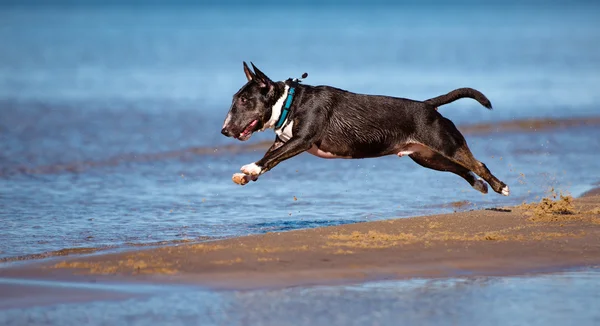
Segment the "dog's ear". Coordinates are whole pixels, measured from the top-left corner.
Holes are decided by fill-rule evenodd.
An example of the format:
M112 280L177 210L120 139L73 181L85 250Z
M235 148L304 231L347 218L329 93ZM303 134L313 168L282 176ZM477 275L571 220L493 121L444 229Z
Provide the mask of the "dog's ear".
M244 72L246 76L248 81L255 79L255 77L254 73L250 70L245 61L244 60L243 65Z
M261 71L251 62L251 64L255 73L255 81L263 88L272 87L274 83Z

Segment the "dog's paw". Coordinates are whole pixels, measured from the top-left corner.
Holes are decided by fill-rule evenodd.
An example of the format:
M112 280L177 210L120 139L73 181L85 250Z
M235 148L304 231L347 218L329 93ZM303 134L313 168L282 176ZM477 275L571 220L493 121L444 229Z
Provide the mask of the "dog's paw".
M509 196L510 195L510 191L508 186L506 184L501 190L501 194L505 196Z
M243 186L251 181L257 181L258 177L259 176L251 176L241 173L234 173L232 177L232 181L235 183Z
M262 168L254 163L250 163L252 164L248 164L241 167L241 172L247 175L252 176L257 176L261 174L262 170Z
M242 186L248 183L250 180L249 176L246 175L242 173L234 173L232 177L232 181L237 184Z

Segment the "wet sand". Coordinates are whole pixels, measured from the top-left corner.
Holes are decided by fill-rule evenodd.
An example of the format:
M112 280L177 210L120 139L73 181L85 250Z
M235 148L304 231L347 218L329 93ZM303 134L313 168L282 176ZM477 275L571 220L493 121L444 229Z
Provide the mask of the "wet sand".
M595 266L600 264L600 197L592 191L589 196L575 199L554 194L538 203L511 207L453 213L449 214L398 219L242 237L216 241L74 257L63 257L0 268L0 278L77 280L82 281L98 280L191 283L217 289L241 289L272 288L318 284L334 284L393 279L466 276L499 276L558 271L576 267ZM0 284L0 292L10 295L5 286Z
M13 282L1 282L5 280L0 280L0 287L2 294L0 297L0 310L25 307L50 305L58 303L78 303L99 300L121 300L133 297L135 295L118 291L111 291L103 289L78 288L75 286L57 286L54 282L50 283L38 282L29 282L22 280L16 280Z

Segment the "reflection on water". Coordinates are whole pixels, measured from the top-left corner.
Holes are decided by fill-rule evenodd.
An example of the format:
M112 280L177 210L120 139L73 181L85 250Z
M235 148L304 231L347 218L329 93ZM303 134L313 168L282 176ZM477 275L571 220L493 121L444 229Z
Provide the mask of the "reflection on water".
M23 308L0 311L0 325L42 324L47 325L147 325L151 324L194 325L544 325L596 325L600 320L600 273L596 270L575 272L517 277L491 277L377 282L357 285L301 287L278 290L261 290L214 292L192 287L166 286L159 288L140 285L136 293L145 295L121 301L98 301ZM122 289L112 284L107 290L135 293L136 285L123 285ZM149 291L155 294L147 295Z

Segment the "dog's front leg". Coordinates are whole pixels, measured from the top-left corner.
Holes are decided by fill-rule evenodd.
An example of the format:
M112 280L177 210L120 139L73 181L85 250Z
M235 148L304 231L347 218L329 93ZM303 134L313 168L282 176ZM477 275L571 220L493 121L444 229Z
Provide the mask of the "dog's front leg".
M263 158L257 162L246 165L241 168L241 171L245 174L251 176L258 176L268 171L281 162L297 155L311 148L313 143L305 138L299 137L291 139L280 147L270 152L267 152Z
M233 182L240 185L244 185L250 182L251 181L257 181L258 177L258 175L250 175L242 173L235 173L232 177ZM274 142L271 146L267 151L264 156L266 156L271 152L277 149L285 143L279 139L280 138L276 136L276 138Z
M320 138L324 129L323 127L326 116L321 112L317 111L312 113L310 119L310 123L306 122L298 118L294 120L294 126L292 132L292 137L286 142L278 146L277 141L267 153L259 161L244 166L240 169L245 175L257 177L270 170L278 164L283 161L310 149L315 142Z

